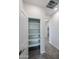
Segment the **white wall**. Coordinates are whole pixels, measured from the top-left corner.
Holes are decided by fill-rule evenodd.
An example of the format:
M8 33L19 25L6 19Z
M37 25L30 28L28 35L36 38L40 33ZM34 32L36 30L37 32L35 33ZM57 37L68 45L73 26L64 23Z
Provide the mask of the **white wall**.
M19 7L20 5L19 10L19 51L24 49L24 51L19 57L19 59L28 59L28 47L27 49L28 45L28 41L27 43L28 37L27 35L28 31L27 27L25 27L24 24L27 26L28 26L27 19L27 18L22 11L24 11L23 6L24 6L23 1L24 0L20 0L19 4L20 2Z
M20 59L28 59L28 47L27 49L28 45L28 40L27 42L28 39L28 35L27 37L28 32L27 25L28 27L28 22L25 20L27 20L27 16L26 18L23 13L20 11L19 16L19 50L23 50L24 48L24 52L21 54ZM27 26L24 25L25 23L26 25Z
M24 9L21 9L21 10L23 13L20 14L20 42L19 45L20 45L20 49L26 49L25 53L23 54L23 56L26 56L27 55L28 56L28 17L37 18L41 20L41 23L40 26L41 26L41 29L40 32L41 32L41 50L40 51L41 51L41 53L44 53L45 52L45 34L47 34L45 33L45 20L48 20L46 19L47 16L46 16L46 13L44 9L35 5L32 5L32 4L25 4L23 6ZM58 44L57 43L58 43L58 41L56 37L52 37L52 33L50 34L51 36L50 36L50 41L55 43L54 46L57 46ZM58 32L54 32L51 29L50 32L53 32L53 34L56 33L55 35L59 35L57 34ZM50 20L50 26L52 26L52 24ZM57 23L57 21L54 21L54 24ZM55 39L57 40L57 43L55 42ZM52 29L52 28L55 28L56 29L55 27L52 27L52 28L50 27ZM56 17L53 18L56 19ZM51 38L54 38L53 40ZM56 27L57 25L55 25ZM56 31L58 31L57 29ZM23 59L22 57L21 59ZM52 20L53 23L53 20ZM24 13L24 14L23 13ZM24 15L25 15L25 16ZM53 41L54 40L54 41Z
M29 4L25 4L24 9L25 7L25 12L28 16L29 17L36 18L40 19L41 23L40 21L41 25L40 23L41 28L40 26L41 37L40 35L41 38L40 39L41 44L40 42L41 46L41 50L40 48L42 54L43 53L45 52L45 43L44 45L45 41L44 40L45 38L44 33L45 35L44 30L45 25L44 24L45 12L46 11L42 10L44 9L38 6Z
M41 31L41 39L40 40L41 40L40 46L41 45L41 49L40 49L41 53L44 53L45 52L45 44L44 43L46 42L44 40L45 39L44 33L45 34L44 30L45 28L44 27L46 26L44 25L45 11L42 8L34 5L31 5L31 4L24 4L24 10L23 11L25 14L27 18L25 19L25 21L23 19L21 19L21 23L20 24L21 24L21 28L20 28L21 29L21 28L26 28L28 25L26 25L27 23L26 21L28 21L28 17L37 18L41 20L41 23L40 26L41 26L40 32ZM24 46L21 43L28 42L28 38L27 37L25 38L23 37L23 34L20 35L21 37L20 37L21 39L20 40L22 40L21 42L20 45ZM25 45L26 48L28 48L28 44ZM23 30L23 32L28 33L28 32L25 32L25 30ZM24 27L22 27L22 23ZM23 40L23 38L25 39ZM28 53L28 50L27 50ZM24 23L24 22L26 22ZM22 22L23 22L23 23ZM28 29L28 28L27 28Z
M59 49L59 19L58 12L57 12L53 15L52 16L50 19L49 24L49 42L58 49Z

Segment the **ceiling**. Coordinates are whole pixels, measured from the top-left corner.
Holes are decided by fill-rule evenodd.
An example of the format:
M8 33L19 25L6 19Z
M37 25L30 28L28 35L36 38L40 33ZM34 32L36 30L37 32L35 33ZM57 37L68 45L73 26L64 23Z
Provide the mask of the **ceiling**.
M46 6L50 0L24 0L24 2L29 3L36 5L43 7L47 7ZM58 3L60 1L58 0L52 0Z
M50 0L23 0L25 4L26 3L27 3L39 6L44 8L44 11L45 9L48 16L49 14L49 16L55 13L56 11L53 9L55 8L51 9L46 7ZM55 1L57 3L59 3L59 0L52 0ZM55 6L58 8L59 5Z

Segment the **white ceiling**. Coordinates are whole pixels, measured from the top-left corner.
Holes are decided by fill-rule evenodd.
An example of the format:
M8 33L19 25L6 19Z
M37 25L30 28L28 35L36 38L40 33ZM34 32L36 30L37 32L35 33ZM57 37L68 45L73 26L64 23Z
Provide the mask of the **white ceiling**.
M27 5L27 3L35 5L42 7L43 7L47 14L47 15L51 15L56 12L54 9L51 9L46 7L48 3L50 0L23 0L25 4L26 3ZM58 3L59 3L59 0L53 0ZM58 4L56 7L58 8Z
M43 7L47 7L46 6L50 0L24 0L25 3L30 3L36 5ZM58 3L59 0L53 0L56 1Z

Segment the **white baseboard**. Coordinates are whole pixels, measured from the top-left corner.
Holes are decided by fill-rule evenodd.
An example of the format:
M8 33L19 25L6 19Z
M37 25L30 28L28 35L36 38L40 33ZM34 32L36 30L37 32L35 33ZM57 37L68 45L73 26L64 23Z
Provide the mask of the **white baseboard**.
M41 54L44 54L45 52L46 51L41 51Z
M52 45L54 44L50 41L48 42Z
M50 40L49 42L50 44L59 50Z

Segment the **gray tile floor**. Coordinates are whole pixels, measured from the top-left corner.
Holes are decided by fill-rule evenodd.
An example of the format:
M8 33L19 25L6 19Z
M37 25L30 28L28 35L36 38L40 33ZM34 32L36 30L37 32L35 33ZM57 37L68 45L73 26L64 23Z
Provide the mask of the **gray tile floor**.
M42 55L39 53L41 51L39 49L37 50L30 51L29 58L30 59L59 59L59 50L58 50L53 46L50 44L49 43L47 39L46 41L46 45L45 50L46 48L46 53Z

